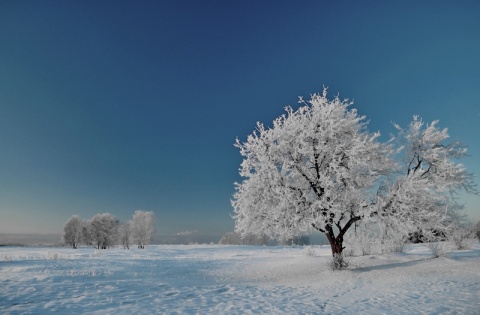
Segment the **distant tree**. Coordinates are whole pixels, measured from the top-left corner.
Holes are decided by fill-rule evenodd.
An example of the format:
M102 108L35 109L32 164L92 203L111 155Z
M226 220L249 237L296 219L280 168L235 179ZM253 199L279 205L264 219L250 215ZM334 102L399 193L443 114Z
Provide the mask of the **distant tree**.
M131 236L131 221L127 221L119 226L118 231L119 239L123 247L124 248L129 249L129 247Z
M219 242L219 244L226 245L268 245L269 241L269 237L265 235L256 235L250 234L242 237L242 236L235 232L226 232L221 238Z
M218 243L222 245L241 245L242 243L240 237L237 233L233 232L228 232L224 234L223 234Z
M65 223L64 228L64 230L63 239L65 243L66 244L70 246L74 249L76 249L81 242L82 240L82 220L78 215L74 215Z
M82 223L82 240L85 245L90 246L96 247L96 245L92 234L92 230L91 221L89 220L83 220Z
M151 242L155 231L155 217L153 211L148 211L136 210L131 221L131 230L133 241L139 246L137 247L142 249Z
M270 238L266 235L253 234L249 234L240 237L241 243L243 245L268 245Z
M453 226L449 234L447 235L449 240L452 242L456 249L461 250L465 249L469 249L475 240L476 237L474 225L469 223L461 224L456 223Z
M224 234L219 241L219 244L224 245L239 245L241 244L241 240L239 235L237 233L233 232L228 232Z
M480 240L480 220L473 226L473 230L478 239Z
M310 245L310 237L307 235L301 235L288 239L284 239L278 240L278 243L281 245L287 246L292 245L302 245L300 246Z
M108 213L102 214L96 214L89 222L87 229L90 238L93 245L98 249L107 249L115 244L118 233L119 220L112 215Z

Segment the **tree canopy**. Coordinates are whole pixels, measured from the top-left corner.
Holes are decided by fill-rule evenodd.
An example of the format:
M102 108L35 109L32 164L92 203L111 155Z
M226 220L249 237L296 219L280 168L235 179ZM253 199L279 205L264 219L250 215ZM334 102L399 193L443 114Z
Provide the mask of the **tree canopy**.
M435 225L445 217L439 214L448 207L451 193L461 188L475 193L472 177L463 166L454 160L466 154L466 149L457 143L449 144L444 143L448 136L446 129L438 130L436 121L424 128L423 122L416 116L407 131L396 125L400 135L384 143L379 140L380 132L370 133L367 128L366 116L360 116L350 100L340 100L338 96L329 101L325 88L322 94L313 94L308 102L300 98L301 106L295 110L289 106L285 108L286 113L275 119L269 129L259 122L255 131L243 143L237 138L235 144L243 158L239 174L245 179L240 183L236 183L232 202L237 232L244 236L253 233L282 239L291 238L312 227L326 235L330 243L333 255L342 254L344 234L358 221L368 219L399 228L404 232L423 221L428 221ZM397 155L401 152L405 153L404 163L400 162ZM401 141L400 146L395 146L395 141Z

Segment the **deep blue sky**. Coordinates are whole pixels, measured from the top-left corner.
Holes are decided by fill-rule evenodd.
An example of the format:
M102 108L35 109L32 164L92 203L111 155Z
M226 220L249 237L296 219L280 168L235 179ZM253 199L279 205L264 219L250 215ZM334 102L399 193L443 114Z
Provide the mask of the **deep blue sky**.
M387 135L393 131L391 121L406 125L416 113L428 121L440 119L440 127L448 127L452 138L469 145L471 157L463 161L471 171L480 174L480 5L477 1L345 1L12 1L0 1L0 233L60 233L65 222L73 213L87 219L97 213L110 212L123 221L129 219L136 209L155 211L159 235L193 231L197 234L220 234L233 229L230 201L241 158L233 145L235 138L245 139L259 121L269 124L288 105L297 106L297 96L321 92L323 84L329 87L330 96L355 99L354 107L371 120L369 129ZM480 197L464 198L471 216L480 219Z

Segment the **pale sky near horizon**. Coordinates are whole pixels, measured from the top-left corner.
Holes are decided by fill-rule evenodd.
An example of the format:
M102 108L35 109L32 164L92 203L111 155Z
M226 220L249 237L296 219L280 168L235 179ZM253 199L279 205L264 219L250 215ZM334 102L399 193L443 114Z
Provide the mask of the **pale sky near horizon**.
M369 1L367 6L357 1L0 1L0 233L60 233L65 222L73 213L87 219L97 213L110 212L122 221L129 219L137 209L155 211L158 234L186 233L220 235L233 229L232 208L230 204L241 158L233 144L236 137L243 139L254 130L257 120L267 124L282 113L285 105L297 106L298 97L321 91L327 85L330 95L356 100L353 106L370 120L369 129L387 135L393 131L392 121L405 126L416 113L428 122L439 118L441 127L447 127L452 139L468 144L470 156L463 161L471 172L480 173L480 1ZM471 219L480 219L480 196L462 196Z

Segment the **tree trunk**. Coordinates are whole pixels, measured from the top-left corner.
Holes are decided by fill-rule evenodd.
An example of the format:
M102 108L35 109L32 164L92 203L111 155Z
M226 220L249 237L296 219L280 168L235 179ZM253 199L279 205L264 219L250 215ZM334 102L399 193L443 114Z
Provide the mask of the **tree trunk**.
M343 236L341 233L335 237L332 229L330 227L330 233L325 233L330 243L333 258L332 267L335 270L344 268L348 266L348 264L345 260L343 254L343 249L346 247L343 247Z
M336 237L332 226L327 226L323 232L326 235L331 247L333 259L332 265L333 269L341 269L348 266L348 265L344 258L343 253L344 246L343 245L343 236L345 231L340 231Z
M332 256L341 255L343 252L344 247L343 246L343 234L340 233L336 238L332 227L328 226L324 232L330 244L332 252Z
M343 249L345 248L343 245L343 236L353 224L357 221L361 220L361 216L351 216L351 217L342 229L340 225L340 221L335 225L339 228L339 232L337 236L335 236L334 230L332 225L328 225L323 229L319 228L312 222L312 226L319 231L324 233L326 235L331 247L333 259L333 265L334 269L340 269L348 265L344 259L343 254Z

